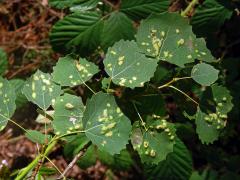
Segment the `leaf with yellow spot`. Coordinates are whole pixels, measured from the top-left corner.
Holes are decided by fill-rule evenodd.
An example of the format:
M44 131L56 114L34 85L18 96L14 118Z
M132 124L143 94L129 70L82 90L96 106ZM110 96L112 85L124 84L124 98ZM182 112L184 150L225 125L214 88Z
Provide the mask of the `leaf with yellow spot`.
M53 80L58 83L62 86L74 86L84 84L84 83L92 78L92 76L98 72L98 67L92 63L87 61L86 59L80 59L80 61L75 60L69 56L65 56L67 57L60 58L57 64L54 68L52 76L53 76Z
M230 92L226 87L215 84L214 83L211 87L214 100L217 106L216 107L217 112L219 112L224 115L227 116L227 112L228 113L232 110L233 106L232 99L233 99Z
M86 136L96 145L98 146L98 148L111 154L111 155L115 154L119 154L122 149L125 149L128 142L131 129L131 124L129 120L122 112L116 103L113 95L103 93L99 92L99 93L95 94L91 99L87 101L86 110L84 111L83 122L83 128L84 126Z
M225 128L228 122L228 114L231 110L233 107L232 101L232 97L229 90L225 87L215 84L214 83L211 87L213 100L211 102L209 98L209 97L204 94L203 95L200 102L202 102L206 99L208 100L210 104L212 104L214 108L211 111L211 108L205 108L206 105L204 103L199 107L197 112L195 116L196 118L196 130L199 137L202 143L207 143L205 144L212 143L219 138L218 137L222 129Z
M11 85L7 80L0 77L0 131L4 129L7 124L8 120L10 119L14 112L16 108L15 102L16 98L15 91L13 87Z
M50 74L44 73L39 70L26 81L24 86L22 90L23 94L27 97L27 99L37 105L42 109L46 111L51 104L53 104L54 100L62 93L61 87L54 83Z
M211 53L206 46L205 40L202 38L196 38L195 34L192 32L192 28L189 24L187 20L182 17L177 13L166 13L168 12L157 15L153 15L148 18L142 22L138 30L136 37L138 45L141 49L142 52L151 57L174 64L183 68L185 64L194 62L196 58L197 59L203 61L209 62L213 62L214 58Z
M155 71L157 66L157 61L146 57L145 55L139 52L140 50L137 45L134 41L126 41L122 40L116 43L115 43L113 47L109 48L106 57L104 61L105 69L107 73L115 84L132 88L137 87L141 87L143 86L145 82L149 81L151 77L153 77Z
M57 98L55 103L53 107L54 107L55 113L54 111L53 122L53 127L56 134L65 134L69 132L81 130L82 128L82 121L83 113L85 109L85 107L82 102L82 101L79 97L72 95L68 94L64 94L64 95Z
M177 180L189 180L190 177L193 169L193 164L191 154L188 150L184 143L178 138L177 138L175 144L173 148L173 152L168 154L166 160L165 160L161 162L157 165L148 165L150 164L143 165L144 167L145 176L152 180L155 179L168 180L166 179Z
M131 137L131 141L133 146L135 150L137 150L143 163L153 164L157 164L161 161L165 160L168 154L172 152L173 152L173 147L175 143L176 136L175 131L176 131L174 125L165 121L166 127L165 126L161 126L162 129L159 128L161 124L162 123L158 120L156 121L155 122L151 124L147 124L148 131L144 131L146 130L140 128L139 124L137 121L133 126L133 128Z
M206 121L206 117L209 115L203 112L202 112L200 108L198 108L198 110L196 114L196 121L195 119L196 127L196 131L199 137L199 138L203 144L207 144L212 143L216 140L217 140L220 132L216 127L214 124L211 124Z

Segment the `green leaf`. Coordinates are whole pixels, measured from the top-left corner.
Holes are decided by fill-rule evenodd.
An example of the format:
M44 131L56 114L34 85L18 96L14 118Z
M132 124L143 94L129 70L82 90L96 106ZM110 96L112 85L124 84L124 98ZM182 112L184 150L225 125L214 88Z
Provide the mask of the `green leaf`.
M79 3L73 4L75 5L71 7L70 10L70 11L75 12L77 12L86 11L94 8L98 5L99 1L100 0L83 0Z
M134 38L134 36L135 30L134 30L132 21L124 14L120 12L113 12L109 18L104 22L104 26L102 36L101 46L105 49L111 46L116 42L122 39L129 40L135 39Z
M232 101L232 97L229 90L225 87L217 85L218 84L214 84L211 86L214 99L217 105L216 111L222 114L225 114L226 117L227 113L231 111L233 107Z
M102 150L107 152L112 155L115 154L120 153L121 150L126 148L126 144L128 143L129 136L131 129L131 124L128 118L122 113L120 109L117 105L115 101L114 96L100 92L94 95L87 103L83 118L83 125L86 132L85 133L88 138Z
M82 57L79 61L75 60L69 56L65 56L67 57L60 58L57 64L53 69L53 72L52 77L53 75L53 80L58 83L62 86L74 86L78 85L83 84L87 81L91 79L92 76L98 72L98 67L92 63L87 61L86 59L82 59Z
M176 136L175 134L175 130L174 126L170 123L167 123L166 120L158 120L149 126L149 127L147 131L142 130L138 127L137 127L135 123L135 128L133 128L131 139L133 147L137 150L143 163L152 164L157 164L161 161L165 160L167 155L171 152L173 151L173 146L175 142L174 140Z
M0 75L3 75L6 70L7 70L8 62L7 55L4 51L4 50L0 48Z
M81 2L83 0L49 0L49 5L56 8L61 9L68 8L66 7L70 7L74 4L73 3L77 2Z
M113 47L109 48L106 57L104 61L105 69L108 74L111 78L114 83L122 86L126 86L131 88L144 86L144 83L150 80L151 77L153 76L157 66L157 61L146 57L142 54L140 53L136 43L133 41L124 41L122 40L116 43L115 43Z
M187 148L181 140L177 138L176 143L173 148L173 152L168 154L166 160L165 160L161 162L156 166L146 166L145 170L146 176L147 176L149 180L157 179L161 179L182 180L187 180L191 176L192 170L192 158Z
M75 52L76 52L82 55L86 55L94 50L99 46L100 42L100 37L102 32L103 26L103 22L100 18L102 17L96 12L91 12L85 11L87 12L76 12L67 16L66 16L61 20L56 23L53 27L50 36L50 40L54 50L61 52L61 53L65 52L72 52L75 47Z
M54 168L49 167L45 166L42 166L39 170L39 174L44 175L49 175L47 176L52 175L53 175L57 173L57 170Z
M15 90L16 96L16 104L17 108L18 108L26 104L27 102L27 98L23 95L22 90L23 87L25 83L25 81L21 79L13 79L9 81L9 82Z
M231 18L233 11L230 10L226 8L218 2L214 0L206 0L196 8L193 16L191 19L191 24L193 25L193 29L195 33L196 32L201 36L205 36L215 32L223 25L226 20Z
M61 88L61 87L52 82L52 78L50 74L44 73L39 70L27 80L22 90L23 94L27 97L27 99L37 105L42 109L45 111L46 111L51 104L53 104L57 97L62 93Z
M57 98L55 103L54 106L54 110L55 110L53 118L53 126L54 130L57 135L69 133L69 132L78 130L82 128L82 121L83 113L85 108L80 98L76 96L68 94L64 94L64 95Z
M93 8L96 7L99 1L100 0L49 0L49 2L50 6L60 9L70 8L71 11L85 11Z
M122 0L120 10L121 11L128 15L131 18L135 20L139 20L148 16L152 13L159 13L167 11L171 1L167 0L130 0Z
M49 142L51 138L51 136L49 135L42 134L41 132L34 130L27 130L25 134L26 137L32 141L36 143L45 144L46 142L46 138L48 143Z
M161 13L163 14L149 16L150 17L142 22L139 28L136 36L138 45L144 53L148 56L156 58L159 60L163 60L181 67L188 63L194 62L195 58L203 61L212 62L214 59L209 50L207 49L205 41L202 39L197 39L193 33L192 29L187 20L182 17L177 13Z
M4 129L7 124L8 121L12 116L15 111L16 107L15 102L16 97L14 89L11 85L7 80L0 77L0 113L0 131Z
M201 102L202 105L200 107L205 110L206 114L204 116L205 123L218 130L220 130L226 127L228 116L227 117L228 112L230 112L233 107L232 101L232 97L229 92L228 89L222 86L216 85L218 84L214 84L211 86L212 92L212 94L214 102L209 100L207 97L203 96ZM206 90L206 94L207 96L207 92L209 93L209 91L207 91Z
M218 78L219 70L217 70L212 66L208 64L204 63L200 63L196 65L195 65L192 70L191 72L191 76L193 79L195 81L201 85L205 86L209 86L215 82Z
M191 176L189 180L204 180L204 178L202 176L201 177L197 171L194 171Z
M195 119L196 127L196 131L202 143L207 144L212 143L216 140L218 139L219 134L219 130L217 130L216 126L213 124L208 123L206 120L208 117L208 115L201 111L199 107L198 110L196 114L196 121Z

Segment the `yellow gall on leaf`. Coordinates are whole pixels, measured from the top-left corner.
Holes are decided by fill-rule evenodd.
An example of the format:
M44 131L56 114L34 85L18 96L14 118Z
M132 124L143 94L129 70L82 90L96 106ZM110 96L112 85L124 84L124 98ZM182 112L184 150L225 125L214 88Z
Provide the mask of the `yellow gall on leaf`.
M145 141L144 140L143 146L146 148L149 146L149 142Z

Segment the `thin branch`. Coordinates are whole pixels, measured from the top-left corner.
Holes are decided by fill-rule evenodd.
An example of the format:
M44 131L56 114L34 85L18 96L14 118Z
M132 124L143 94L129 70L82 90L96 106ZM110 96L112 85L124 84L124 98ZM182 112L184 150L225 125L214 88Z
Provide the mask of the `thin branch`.
M36 167L39 161L42 157L43 156L47 156L50 152L55 146L57 142L58 141L55 141L50 144L48 146L45 151L43 155L41 154L39 154L30 164L29 163L27 167L23 168L15 179L16 180L20 180L24 179L27 174L35 167Z
M102 0L104 3L108 5L114 9L115 9L115 5L110 2L111 1L106 0Z
M145 123L142 118L134 102L132 102L135 109L138 115L140 120L141 120L141 124L144 128L146 132L148 130L145 125Z
M57 179L60 180L58 179L63 179L66 174L76 163L85 153L90 146L91 144L91 142L88 142L83 148L74 158L64 171Z
M158 87L158 89L163 89L161 88L167 87L173 83L178 81L181 80L187 79L191 79L191 77L181 77L179 78L174 78L170 81L163 85Z
M197 105L199 105L199 103L192 98L184 92L183 91L179 89L174 86L170 85L171 86L167 86L169 87L176 90L188 98Z
M194 9L194 8L199 2L199 0L192 0L187 7L181 14L181 16L186 17L189 13L190 12Z
M7 120L9 121L20 128L21 129L25 132L27 132L27 130L20 125L14 121L10 119Z
M65 177L60 170L51 160L52 159L50 159L46 156L44 156L54 167L63 177L64 179Z

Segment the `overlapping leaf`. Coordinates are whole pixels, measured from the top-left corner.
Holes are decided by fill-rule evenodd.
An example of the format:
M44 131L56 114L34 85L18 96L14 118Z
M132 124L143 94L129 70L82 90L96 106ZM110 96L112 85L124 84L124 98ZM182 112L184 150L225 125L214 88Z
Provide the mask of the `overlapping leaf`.
M158 120L149 126L148 132L142 129L142 131L138 126L137 128L136 123L133 129L131 139L133 146L138 152L141 158L142 162L149 164L157 164L161 161L165 160L168 154L173 151L173 146L175 142L175 129L173 125L169 123L166 122L166 120Z
M165 160L161 162L156 166L146 166L145 171L146 174L149 180L160 179L182 180L186 180L187 178L188 180L191 175L192 171L192 159L190 154L187 148L184 144L180 139L176 139L176 143L173 148L173 152L168 154L166 160Z
M66 52L72 52L75 48L75 52L82 54L80 55L85 55L91 52L97 48L100 43L100 38L103 26L103 22L100 18L100 15L96 12L91 12L85 11L87 12L76 12L65 17L54 25L50 35L50 40L53 47L56 51L60 51L61 53Z
M14 89L9 82L1 77L0 78L0 114L0 131L4 129L7 124L8 120L10 119L14 112L16 108L15 101L16 97Z
M157 59L170 62L171 63L179 66L184 68L184 64L194 62L195 58L204 61L211 62L215 59L211 54L211 52L207 49L205 41L202 39L197 39L193 33L191 27L186 19L182 18L179 14L175 13L163 13L159 15L153 15L148 18L142 22L138 30L137 37L137 41L138 45L146 55L157 58Z
M122 113L120 109L117 105L115 101L114 96L100 92L95 95L87 102L86 109L84 113L83 121L83 125L86 132L85 133L88 138L102 150L106 151L112 155L115 154L120 153L121 150L126 148L126 144L128 143L129 136L131 129L131 124L128 118Z
M0 75L1 75L6 71L8 63L7 56L3 49L0 48Z
M23 94L27 97L27 99L40 107L41 109L46 110L56 99L62 92L61 89L61 87L55 84L52 80L52 78L50 74L44 73L39 70L27 80L22 90Z
M23 95L22 90L23 87L25 83L25 81L21 79L13 79L9 81L9 82L15 90L16 96L16 106L19 107L20 107L27 103L27 98Z
M139 52L137 45L134 41L124 41L122 40L116 43L115 43L113 47L109 48L106 57L104 61L105 69L108 74L114 83L115 83L122 86L131 87L129 88L139 87L143 86L145 82L149 81L152 76L153 76L157 66L157 61L153 59L149 59Z
M191 24L193 25L194 32L202 36L205 36L217 31L224 23L226 20L230 18L233 12L225 7L215 0L205 0L202 4L197 7L191 20Z
M52 73L53 79L54 81L58 83L62 86L74 86L78 85L83 84L90 79L94 74L98 72L98 67L93 64L94 63L89 62L85 59L81 59L78 61L73 59L69 56L65 56L67 57L60 58L57 64L54 68L53 75Z
M132 21L124 14L120 12L113 12L109 18L104 23L104 27L102 36L101 45L104 49L109 47L113 45L116 42L122 39L128 40L132 40L134 37L134 30Z
M201 63L194 66L191 73L191 77L198 83L204 86L208 86L214 83L218 78L219 70L217 70L212 66L208 64L204 63Z
M54 106L54 110L55 110L53 118L53 126L56 134L65 134L72 131L76 131L82 128L82 121L83 113L85 108L80 98L76 96L68 94L64 94L64 95L57 98L55 103Z
M120 10L126 14L131 18L135 20L139 20L140 19L145 18L151 14L152 13L159 13L167 11L168 7L169 7L170 1L168 0L129 0L122 0Z

